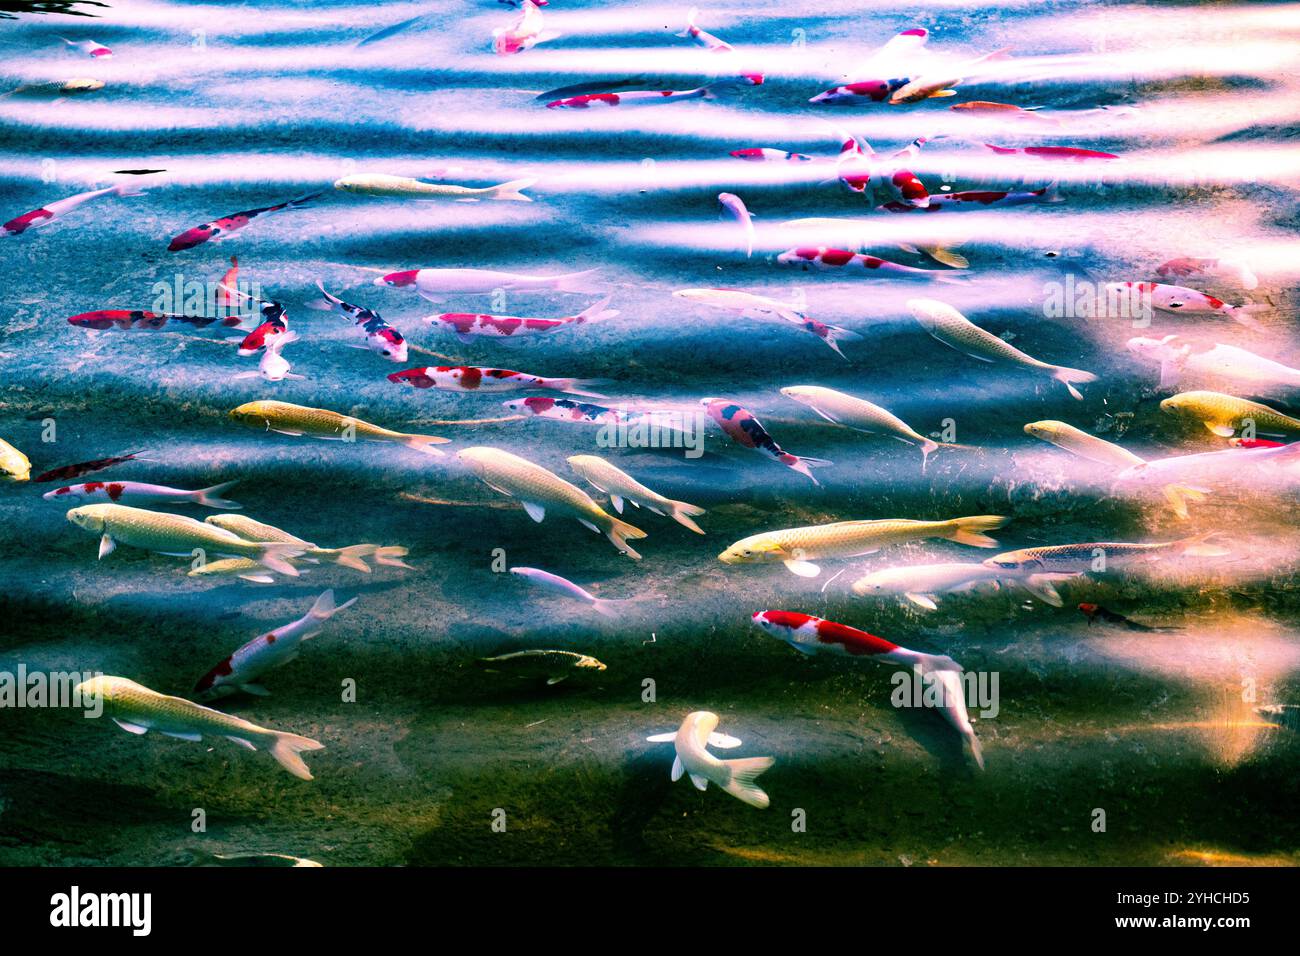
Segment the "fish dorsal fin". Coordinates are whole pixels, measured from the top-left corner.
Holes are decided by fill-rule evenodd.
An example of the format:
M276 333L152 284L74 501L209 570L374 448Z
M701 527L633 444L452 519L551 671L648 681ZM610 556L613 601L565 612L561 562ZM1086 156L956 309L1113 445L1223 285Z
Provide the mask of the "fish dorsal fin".
M133 723L116 717L113 720L119 727L128 732L133 734L142 735L146 733L148 728L142 725Z
M703 791L707 790L708 784L709 782L707 778L696 774L690 774L690 778L693 784L698 790Z
M539 504L525 501L522 504L529 517L536 522L541 523L545 517L545 507Z
M671 780L675 782L681 778L685 772L683 764L679 756L676 756L673 763L671 773Z

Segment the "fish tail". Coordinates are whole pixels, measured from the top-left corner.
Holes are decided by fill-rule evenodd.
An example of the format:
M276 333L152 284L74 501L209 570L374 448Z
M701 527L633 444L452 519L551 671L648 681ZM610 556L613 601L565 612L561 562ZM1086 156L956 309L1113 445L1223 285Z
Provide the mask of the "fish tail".
M934 247L924 250L928 256L941 264L957 269L968 269L970 264L966 257L944 247Z
M409 554L409 549L402 546L381 546L375 548L371 556L377 565L414 569L410 565L400 560Z
M605 298L581 311L576 318L578 322L595 322L614 317L620 314L619 310L606 309L612 297L607 295Z
M537 178L525 178L500 184L491 188L489 199L495 200L527 202L533 202L532 198L523 194L522 190L531 187L537 182Z
M1183 540L1178 543L1182 546L1181 557L1222 557L1231 553L1229 549L1222 546L1209 543L1211 539L1223 536L1221 531L1210 531Z
M588 390L590 386L595 386L605 383L609 379L556 378L544 380L545 386L554 390L580 396L598 398L606 398L606 396L598 392Z
M1229 306L1227 314L1232 320L1248 328L1260 330L1263 326L1251 316L1255 313L1270 311L1272 307L1263 303L1249 303L1238 306Z
M1053 179L1045 188L1042 195L1041 202L1051 204L1057 204L1065 201L1059 192L1059 181Z
M316 600L309 613L315 620L326 621L339 612L353 605L359 598L354 597L340 605L335 604L334 590L330 589L322 593Z
M592 282L586 281L600 270L590 269L584 271L553 277L553 287L558 291L576 293L589 293L598 291L592 287Z
M239 480L233 480L196 491L194 500L197 504L214 509L225 510L242 510L242 504L220 497L220 494L237 484Z
M301 208L316 199L325 194L325 189L314 193L308 194L289 201L284 204L282 208L287 209L292 209Z
M371 544L359 544L330 551L330 560L337 565L354 569L364 573L371 573L371 568L362 559L373 554L378 547Z
M642 556L627 543L627 539L638 539L647 537L647 533L628 523L610 516L611 526L605 533L608 539L621 551L636 560L640 560Z
M921 448L923 457L922 468L922 474L925 474L928 463L928 459L929 455L938 450L942 445L928 438L922 438Z
M123 182L114 187L114 194L119 197L132 197L144 195L146 191L138 185L132 182Z
M699 11L697 7L692 7L687 15L686 24L683 30L674 36L681 38L687 38L691 36L692 32L695 28L695 21Z
M436 445L449 443L450 439L435 436L415 435L410 435L401 443L411 449L432 456L441 457L445 454L435 447Z
M827 325L824 340L830 348L848 362L848 358L841 350L838 344L842 341L854 341L863 339L860 334L842 327Z
M770 768L775 763L775 758L769 756L737 759L720 761L731 771L728 781L723 787L725 791L745 803L760 809L768 807L770 802L769 796L756 783L757 777Z
M295 577L299 576L299 570L290 562L290 558L302 556L302 547L289 543L275 543L260 543L261 552L256 559L259 563L270 569L286 576Z
M300 753L320 750L324 749L324 745L313 739L303 736L286 732L270 731L273 741L269 748L270 755L288 772L303 780L311 780L313 777L306 763L299 755Z
M787 454L782 455L779 460L795 471L807 477L816 485L821 484L812 473L811 468L816 467L831 466L832 462L828 460Z
M990 548L999 546L997 540L981 532L1002 528L1010 519L1004 516L982 515L957 518L953 522L955 528L945 537L955 542L977 547Z
M1060 366L1052 366L1052 378L1062 383L1076 400L1082 400L1083 396L1074 386L1075 383L1086 383L1096 381L1098 377L1094 374L1086 371Z
M702 535L706 533L691 518L707 513L705 509L682 501L668 500L671 512L669 516L680 524L696 533Z

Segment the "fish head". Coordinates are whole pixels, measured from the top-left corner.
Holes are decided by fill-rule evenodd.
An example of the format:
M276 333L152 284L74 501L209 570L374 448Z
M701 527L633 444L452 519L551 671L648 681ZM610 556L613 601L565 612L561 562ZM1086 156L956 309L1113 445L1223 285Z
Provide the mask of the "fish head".
M1189 349L1185 347L1181 348L1173 343L1177 340L1177 335L1169 335L1159 339L1147 337L1135 337L1128 340L1126 346L1129 352L1140 358L1155 361L1168 361L1185 354Z
M1194 403L1194 399L1190 399L1186 394L1177 394L1161 401L1159 406L1162 411L1172 414L1179 414L1191 410Z
M408 358L408 344L402 335L393 328L384 328L370 337L371 341L371 347L382 356L394 362L405 362Z
M774 540L760 536L754 536L734 543L717 556L721 562L731 565L783 561L788 559L785 549Z
M710 736L719 723L720 718L716 713L705 711L698 711L687 714L678 732L679 736L684 734L689 738L693 737L699 746L705 746Z
M388 380L396 384L405 384L417 388L425 389L435 387L436 379L431 375L429 367L418 367L403 370L398 372L392 373L387 376Z
M356 177L344 177L337 180L333 183L333 188L340 191L351 192L357 192L361 187L361 181Z
M1046 441L1053 441L1059 432L1059 423L1051 420L1044 420L1026 424L1023 428L1024 432L1033 437Z
M1009 571L1023 571L1039 563L1036 559L1020 552L1007 552L982 561L983 566L996 570Z
M930 201L930 196L927 189L915 174L908 170L898 170L892 174L890 182L892 186L902 198L904 202L917 208L928 208Z
M810 622L815 622L816 618L802 613L779 610L763 610L750 615L752 622L767 633L784 640L790 640L794 633L802 628Z
M131 681L118 677L98 675L75 685L72 693L74 702L79 701L89 715L93 713L102 713L105 705L110 704L119 691L140 686Z
M69 510L67 514L67 520L86 531L96 534L101 534L105 532L107 519L115 505L107 504L93 504L80 506Z
M796 247L781 253L776 257L776 263L783 265L806 265L817 258L822 250L815 247Z
M386 274L375 279L374 284L378 286L384 286L398 288L405 288L415 286L419 270L405 270Z
M755 86L762 85L766 79L763 73L748 72L740 74L739 79L749 84Z
M482 477L494 461L499 461L501 453L498 449L485 446L477 446L463 449L456 453L457 459L467 466L475 474Z
M818 390L818 386L788 386L780 389L780 393L786 397L804 404L811 404Z
M573 664L576 669L593 671L598 672L606 670L606 665L594 657L587 655L583 655Z
M853 592L860 596L890 594L895 593L895 590L879 572L872 572L853 582L851 587Z
M187 230L173 238L169 243L168 250L173 252L186 250L202 244L213 238L220 231L210 223L206 223Z
M272 412L272 402L266 401L252 401L239 406L227 413L230 419L252 427L264 427Z
M84 498L86 494L85 484L61 487L42 495L43 500L53 501L60 500L75 500Z

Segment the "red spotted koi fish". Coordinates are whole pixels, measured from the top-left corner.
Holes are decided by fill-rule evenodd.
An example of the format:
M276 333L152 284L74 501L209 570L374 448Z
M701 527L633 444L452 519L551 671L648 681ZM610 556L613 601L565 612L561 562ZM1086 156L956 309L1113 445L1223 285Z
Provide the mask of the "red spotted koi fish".
M109 309L78 314L68 318L69 324L83 328L98 330L116 329L158 331L172 324L183 325L198 329L204 329L215 324L228 329L241 329L246 328L243 317L231 315L219 317L192 316L136 310L119 310Z
M842 269L846 271L862 269L864 274L934 278L940 281L954 282L956 277L942 271L917 268L896 263L873 256L824 246L820 247L799 247L788 250L777 256L777 262L783 265L794 265L805 269Z
M382 319L379 313L366 308L348 303L328 293L320 282L316 283L324 298L327 309L331 306L343 315L353 320L356 325L361 326L365 333L367 346L353 346L359 348L367 348L394 362L405 362L408 358L408 344L401 334Z
M700 403L708 414L734 442L744 447L756 450L810 479L816 485L820 484L811 472L811 467L826 466L833 464L827 460L793 455L781 448L758 420L748 410L728 400L705 398Z
M418 389L435 389L460 392L502 392L533 389L558 391L587 397L604 398L599 393L586 390L586 386L595 384L597 380L574 378L548 378L518 371L474 366L444 367L413 368L389 374L387 379L396 384L405 384Z
M862 105L887 101L893 94L911 81L906 75L891 79L872 78L840 85L826 90L810 99L813 104L836 105ZM875 70L905 69L897 60L904 55L913 53L925 45L929 37L928 31L922 28L914 28L903 31L895 36L869 59ZM883 74L876 72L877 77Z
M428 317L423 320L431 325L453 331L461 342L471 342L477 336L505 339L515 339L549 333L561 328L607 319L618 315L619 311L605 308L611 300L607 297L589 307L576 315L557 319L533 318L467 313L445 313Z
M763 147L751 147L731 151L729 155L735 158L751 162L812 162L815 158L804 154Z
M493 29L493 51L499 55L510 55L520 53L542 42L560 36L556 31L543 31L543 18L539 5L531 0L522 0L520 7L521 13L508 27Z
M115 186L81 193L56 201L12 219L0 226L0 236L9 236L22 234L37 227L47 225L56 219L84 204L100 198L111 196L127 197L143 195L145 191L130 183L122 183Z
M894 201L924 209L930 203L928 190L914 173L904 167L904 162L915 158L928 140L919 137L906 147L885 158L878 157L868 144L844 131L838 131L841 147L837 163L839 181L850 191L865 194L878 188L884 190Z
M1058 192L1057 183L1054 182L1040 189L1028 191L966 191L930 195L928 204L924 207L902 202L894 201L879 206L878 210L897 213L955 211L1008 207L1037 203L1052 204L1063 202Z
M238 482L230 481L199 490L187 490L138 482L126 481L122 482L90 482L62 487L42 495L44 500L58 501L113 502L168 504L190 503L219 510L238 510L243 507L238 503L219 496Z
M247 226L254 218L283 210L299 208L324 194L324 190L275 205L247 210L193 227L172 238L167 249L174 252L189 249L210 241L218 241Z
M1105 161L1119 159L1119 155L1082 148L1058 146L1035 146L1020 148L1010 148L987 143L983 145L998 155L1019 155L1051 161L1084 162L1094 160Z
M610 107L633 105L649 105L682 100L710 98L717 87L741 84L761 85L763 78L760 74L748 74L742 77L726 78L691 90L631 90L586 94L552 101L545 104L547 109L572 109L583 110L601 106Z

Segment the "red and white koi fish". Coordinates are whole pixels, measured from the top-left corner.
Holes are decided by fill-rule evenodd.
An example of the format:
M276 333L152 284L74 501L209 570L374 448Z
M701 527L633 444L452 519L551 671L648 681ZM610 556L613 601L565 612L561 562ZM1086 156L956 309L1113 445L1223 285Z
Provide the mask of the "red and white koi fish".
M239 307L239 299L237 294L231 291L238 288L238 279L239 269L237 257L231 255L230 260L230 267L224 275L219 286L219 292L218 305L224 308L233 309Z
M437 302L445 294L487 294L499 289L533 290L552 289L563 292L586 293L593 291L588 279L600 270L596 269L551 276L539 276L478 269L431 268L388 273L374 280L375 285L396 288L409 288L427 300Z
M582 424L632 428L643 424L649 427L671 430L682 430L681 414L665 410L655 410L643 411L613 408L564 398L529 397L509 400L503 403L504 407L513 412L531 417Z
M826 466L833 464L827 460L794 455L781 448L758 420L748 410L730 400L706 398L700 402L708 414L734 442L744 447L756 450L810 479L816 485L820 484L811 472L811 467Z
M1035 146L1020 148L1003 147L988 143L983 144L997 155L1020 155L1050 161L1084 162L1093 160L1106 161L1119 159L1119 155L1082 148L1058 146Z
M1177 258L1166 261L1155 269L1156 274L1162 278L1205 277L1227 279L1235 282L1248 291L1258 287L1258 279L1248 266L1236 259L1218 258Z
M224 329L246 329L243 317L230 315L220 317L192 316L136 310L109 309L82 313L68 318L69 324L83 328L98 330L117 329L158 331L170 324L186 325L198 329L204 329L214 324Z
M531 0L522 0L520 14L508 27L494 29L492 33L493 39L492 48L497 55L508 55L520 53L540 43L558 37L560 33L543 30L543 18L539 5Z
M843 131L838 131L841 143L837 164L839 181L850 191L865 194L870 190L881 188L896 201L923 209L929 204L929 192L918 177L903 165L904 161L915 158L928 140L920 138L886 158L879 158L867 143Z
M804 154L763 147L751 147L731 151L729 155L735 158L751 162L812 162L815 158Z
M1196 315L1222 315L1250 328L1260 328L1259 324L1251 318L1251 314L1272 309L1267 304L1251 303L1235 306L1213 296L1186 287L1147 282L1123 282L1119 283L1108 283L1106 287L1108 294L1138 297L1156 309L1165 312Z
M130 481L120 482L90 482L62 487L43 495L43 500L60 501L74 500L91 502L108 501L113 502L171 504L189 503L220 510L240 510L243 506L236 502L222 498L221 494L239 482L235 480L198 490L187 490L158 485Z
M920 207L913 204L895 201L877 207L879 211L886 211L895 213L957 211L1036 204L1056 204L1064 201L1059 195L1057 183L1053 182L1047 186L1036 190L1024 191L969 191L934 194L930 195L926 206Z
M111 58L113 54L111 49L93 40L73 40L62 36L57 37L69 47L92 58L101 59Z
M346 302L326 291L318 280L317 286L324 298L324 308L333 307L341 314L353 320L355 324L362 327L366 335L367 346L353 346L357 348L367 348L394 362L405 362L408 358L408 345L402 334L384 321L378 312Z
M862 630L797 612L766 610L752 614L752 621L766 632L784 641L802 654L811 655L824 651L908 666L922 680L937 685L934 689L943 691L942 709L945 719L957 730L978 766L983 769L982 747L971 726L966 708L961 677L963 667L945 655L932 655L906 649Z
M445 313L427 317L423 320L431 325L454 331L460 341L466 343L470 342L477 336L481 336L512 340L553 332L558 329L606 319L619 315L619 311L605 308L611 300L607 297L575 315L556 319L522 317L467 313Z
M275 205L247 210L193 227L172 238L167 249L174 252L189 249L210 241L218 241L247 226L254 218L279 211L299 208L324 194L323 190Z
M448 391L488 393L538 389L555 391L595 398L605 398L600 393L586 390L586 386L594 384L599 380L572 378L548 378L511 370L473 366L453 367L419 367L388 374L387 379L396 384L406 384L419 389L431 388Z
M737 195L727 192L721 192L717 197L720 209L720 214L727 215L736 220L742 227L745 233L747 258L752 256L754 242L754 227L751 214L743 201Z
M288 332L287 317L287 309L280 303L272 301L255 300L245 293L237 292L244 300L258 301L263 321L242 340L238 349L238 355L245 357L255 354L278 337Z
M241 372L231 377L236 380L259 377L271 382L279 382L287 379L302 380L304 376L290 372L291 364L283 355L283 348L299 339L297 333L289 330L282 330L265 340L265 344L257 371Z
M93 472L102 470L137 458L143 452L136 452L120 456L116 456L63 466L45 472L32 479L33 482L45 482L59 480L71 480Z
M894 79L872 79L840 85L827 90L810 99L812 103L831 105L851 105L885 101L896 91L908 83L910 78L904 76ZM872 56L869 61L875 70L901 69L900 58L921 48L929 39L928 31L922 28L914 28L900 32Z
M143 195L144 191L133 183L122 183L115 186L81 193L56 201L12 219L0 226L0 236L18 235L40 226L44 226L85 203L101 198L111 196L127 197Z
M779 610L766 610L753 613L751 621L767 633L787 643L802 654L810 656L820 652L871 659L915 668L924 673L943 669L961 671L962 667L946 655L934 655L913 651L862 630L802 613Z
M796 265L806 270L814 268L822 270L835 269L862 269L866 273L889 276L894 275L932 278L942 281L955 281L955 277L946 272L907 266L869 255L821 246L823 247L797 247L786 251L777 256L777 263L784 265Z
M724 53L733 52L734 48L729 44L717 37L699 28L695 22L699 12L698 8L692 7L688 13L686 26L682 32L675 35L678 37L691 39L701 46L715 53Z
M295 659L301 650L301 644L321 633L325 623L338 613L357 602L355 597L340 605L335 606L333 590L327 590L318 597L311 609L304 617L259 636L241 647L202 677L194 688L197 700L213 700L241 692L264 697L270 693L258 682L266 673Z
M689 90L629 90L586 94L552 101L545 104L548 109L587 109L600 106L613 107L631 105L648 105L681 100L710 98L716 88L737 85L762 85L763 79L762 74L747 74L737 77L729 77Z

